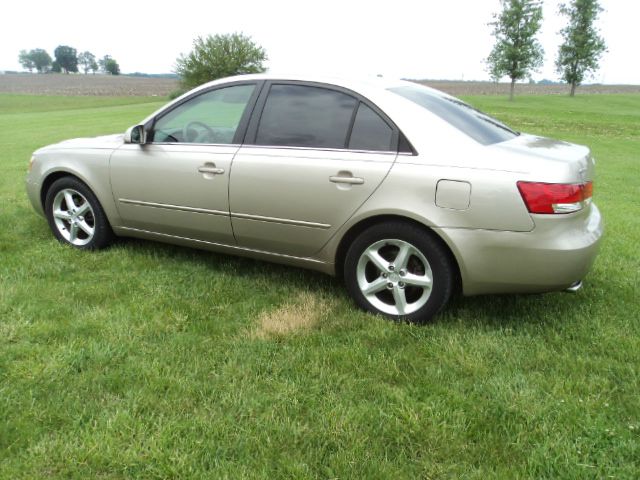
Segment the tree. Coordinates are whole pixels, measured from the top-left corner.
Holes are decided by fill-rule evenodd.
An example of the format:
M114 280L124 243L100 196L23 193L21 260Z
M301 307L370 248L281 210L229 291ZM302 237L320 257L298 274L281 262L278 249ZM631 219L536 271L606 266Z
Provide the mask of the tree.
M111 58L105 62L105 70L112 75L119 75L120 73L120 68L118 63L112 58Z
M55 58L57 63L60 67L62 71L68 74L70 72L78 72L78 61L77 52L75 48L63 45L59 45L54 51Z
M25 50L21 50L19 54L19 62L22 66L22 67L30 72L32 72L35 67L35 64L32 59L30 53Z
M43 73L47 71L51 65L52 60L49 54L43 49L34 49L29 52L32 59L35 65L36 70L40 73Z
M91 68L95 65L94 74L97 69L97 65L95 55L88 51L84 51L78 55L78 63L82 66L85 76Z
M602 9L597 0L574 0L568 5L560 4L560 14L568 17L569 21L568 25L560 31L564 42L560 45L556 65L557 71L565 82L571 85L570 96L574 97L576 88L584 80L585 76L599 68L599 61L606 48L604 40L600 35L594 23Z
M194 41L193 50L187 55L181 55L176 61L175 71L181 78L181 82L185 88L191 88L215 79L239 74L260 73L265 71L263 63L267 58L265 50L260 46L254 43L251 38L241 33L234 33L214 36L209 35L205 38L199 37Z
M542 8L540 0L501 0L502 9L501 13L493 15L494 21L489 24L494 28L492 33L496 39L496 43L486 61L489 71L493 78L499 78L506 75L511 79L510 100L513 100L514 90L516 81L527 77L541 66L543 61L543 50L536 36L541 26L542 18Z
M105 55L99 62L101 70L112 75L119 75L120 71L119 64L109 55Z
M25 50L21 50L19 56L19 61L23 67L31 72L35 68L40 73L46 72L51 65L52 60L49 54L43 49L33 49L28 52Z

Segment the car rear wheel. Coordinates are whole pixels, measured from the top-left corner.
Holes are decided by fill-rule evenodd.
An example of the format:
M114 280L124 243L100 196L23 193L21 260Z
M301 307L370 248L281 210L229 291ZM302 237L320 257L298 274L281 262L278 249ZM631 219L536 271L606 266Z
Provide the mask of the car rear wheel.
M96 197L85 184L73 177L65 177L55 181L47 192L45 202L45 209L49 225L56 238L60 241L81 249L97 249L107 247L113 241L113 233L102 208Z
M424 323L432 320L447 302L453 290L455 276L448 251L434 235L418 226L403 222L391 222L372 226L359 235L349 249L346 256L344 273L347 289L356 302L361 308L397 320L404 320L416 323Z

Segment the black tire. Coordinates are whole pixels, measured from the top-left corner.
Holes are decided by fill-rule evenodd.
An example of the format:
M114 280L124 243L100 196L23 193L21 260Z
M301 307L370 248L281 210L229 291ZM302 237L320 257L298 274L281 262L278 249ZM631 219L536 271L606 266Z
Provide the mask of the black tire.
M98 200L91 190L82 182L74 177L64 177L55 181L47 191L45 199L45 212L50 227L54 235L60 242L68 244L76 248L90 250L105 248L113 241L114 235L107 218ZM71 194L70 202L74 205L69 205L66 194ZM86 232L83 228L92 231L92 235ZM54 216L54 208L58 213ZM62 218L65 214L68 218ZM72 211L77 213L71 214Z
M425 323L433 320L434 316L446 305L454 289L456 270L448 250L434 234L426 229L408 222L394 221L374 225L364 231L357 237L348 250L345 258L344 275L347 289L359 307L373 313L382 315L388 318L415 323ZM399 269L394 268L396 259L400 262ZM407 311L402 313L398 305L402 305ZM363 288L372 290L365 295ZM378 266L386 265L384 270ZM404 262L399 257L407 258Z

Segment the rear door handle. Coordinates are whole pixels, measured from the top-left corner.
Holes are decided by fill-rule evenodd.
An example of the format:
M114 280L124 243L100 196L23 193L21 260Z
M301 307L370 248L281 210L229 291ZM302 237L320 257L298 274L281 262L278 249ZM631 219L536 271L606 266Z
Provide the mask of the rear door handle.
M213 174L216 175L220 174L224 174L225 170L222 168L218 168L214 166L201 166L198 168L198 172L203 173Z
M337 176L330 176L329 178L330 182L335 183L340 183L354 185L359 185L364 184L364 179L362 178L357 177Z

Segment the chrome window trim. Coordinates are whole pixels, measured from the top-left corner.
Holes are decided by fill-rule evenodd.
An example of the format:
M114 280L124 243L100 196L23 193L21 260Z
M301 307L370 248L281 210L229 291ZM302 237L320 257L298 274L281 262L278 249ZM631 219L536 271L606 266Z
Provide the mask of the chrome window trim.
M174 146L199 146L210 147L214 146L223 147L234 147L238 148L243 145L235 143L226 144L228 143L223 144L215 143L201 143L179 142L150 142L144 145L151 145Z
M323 148L313 147L291 146L276 146L266 145L244 144L240 147L254 149L289 150L314 151L324 152L349 153L378 154L392 156L398 155L398 152L390 150L386 151L370 150L359 150L340 148Z
M165 142L151 142L145 145L174 146L184 146L217 147L229 147L259 149L277 149L311 151L321 151L341 153L340 152L370 154L378 154L391 156L400 155L398 154L412 156L413 154L406 152L398 152L390 150L386 151L372 150L361 150L338 148L296 147L298 146L276 146L266 145L244 144L219 144L197 143Z

